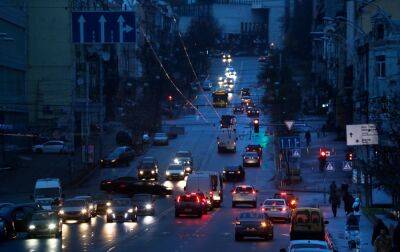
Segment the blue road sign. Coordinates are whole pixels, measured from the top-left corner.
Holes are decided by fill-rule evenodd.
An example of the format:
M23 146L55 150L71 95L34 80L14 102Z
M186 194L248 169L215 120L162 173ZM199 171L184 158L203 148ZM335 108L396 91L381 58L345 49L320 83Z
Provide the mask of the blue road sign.
M280 148L283 149L300 149L301 147L300 141L300 137L298 136L294 136L292 137L282 137L278 140L280 140Z
M135 25L135 17L134 12L127 12L96 11L92 12L72 12L72 37L73 43L131 43L135 42L135 36L136 32Z

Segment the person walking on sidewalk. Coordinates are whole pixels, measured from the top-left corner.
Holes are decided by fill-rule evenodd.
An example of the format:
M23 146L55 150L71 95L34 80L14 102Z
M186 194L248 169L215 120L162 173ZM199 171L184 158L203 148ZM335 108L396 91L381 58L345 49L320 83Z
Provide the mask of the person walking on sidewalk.
M311 142L311 134L309 130L307 130L307 132L305 134L305 138L307 145L307 150L310 146Z
M372 239L371 237L371 242L374 246L374 243L378 236L380 235L382 229L383 230L384 230L388 235L389 231L388 229L381 219L377 219L377 220L374 226L373 230Z
M392 236L393 244L393 251L398 252L396 251L400 251L400 222L399 220L396 226L393 231L393 238Z
M330 197L330 199L332 211L334 218L336 218L337 214L337 209L340 201L340 197L338 196L337 192L333 192Z
M331 196L333 192L336 192L337 188L336 182L335 181L331 181L333 182L330 184L330 194Z
M392 252L392 244L391 239L386 230L385 229L381 229L379 235L374 242L375 251L378 252Z
M352 206L353 212L353 213L356 217L359 223L360 223L361 209L361 203L359 198L357 197L356 197L354 202Z
M343 196L344 208L346 215L348 215L352 212L352 208L354 201L354 199L352 195L347 191L348 192L345 192Z

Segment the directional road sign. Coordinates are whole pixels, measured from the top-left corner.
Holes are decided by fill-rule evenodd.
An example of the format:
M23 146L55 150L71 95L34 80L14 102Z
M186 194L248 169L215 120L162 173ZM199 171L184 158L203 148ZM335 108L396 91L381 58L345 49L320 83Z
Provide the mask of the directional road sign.
M352 171L352 162L350 161L344 161L343 164L343 171Z
M134 12L123 12L101 11L87 12L72 12L72 35L73 43L88 43L86 44L95 43L131 43L135 42L135 35L136 31L135 26L135 17Z
M298 136L294 136L290 137L281 137L280 140L280 148L283 149L299 149L301 148L300 141L300 137Z
M375 125L373 124L359 124L357 125L346 125L346 132L347 138L346 136L347 144L348 146L361 145L374 145L378 144L378 133Z

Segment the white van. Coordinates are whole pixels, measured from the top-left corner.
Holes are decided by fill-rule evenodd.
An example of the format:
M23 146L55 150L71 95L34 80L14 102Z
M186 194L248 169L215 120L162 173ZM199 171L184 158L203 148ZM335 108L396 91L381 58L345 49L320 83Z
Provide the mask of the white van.
M219 174L220 173L208 171L203 171L201 172L194 172L188 176L186 183L185 189L185 193L200 192L204 193L207 198L207 202L210 208L215 207L220 207L223 200L223 188L222 179Z
M236 132L228 129L222 129L217 138L218 152L219 153L223 152L224 151L236 152L236 144L237 138Z
M59 205L62 201L63 196L62 191L60 180L57 178L46 178L42 179L38 179L35 184L34 193L33 198L35 202L40 204L43 208L47 210L51 210L53 206L55 206Z

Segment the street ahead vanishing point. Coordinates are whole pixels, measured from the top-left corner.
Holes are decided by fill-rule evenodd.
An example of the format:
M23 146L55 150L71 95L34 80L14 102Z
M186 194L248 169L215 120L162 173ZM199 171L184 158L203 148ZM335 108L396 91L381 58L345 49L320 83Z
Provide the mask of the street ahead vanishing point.
M72 12L72 37L73 43L84 43L88 44L93 43L131 43L135 42L135 36L136 32L135 25L135 17L134 12L116 12L102 11L96 12L90 11L88 12Z

